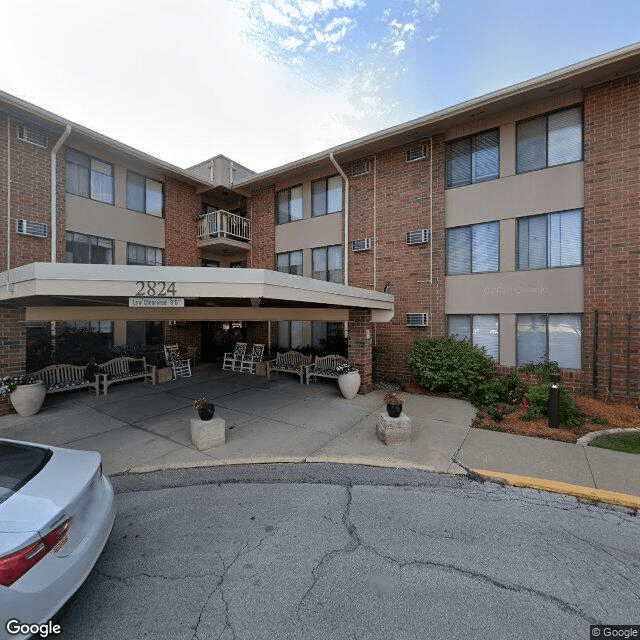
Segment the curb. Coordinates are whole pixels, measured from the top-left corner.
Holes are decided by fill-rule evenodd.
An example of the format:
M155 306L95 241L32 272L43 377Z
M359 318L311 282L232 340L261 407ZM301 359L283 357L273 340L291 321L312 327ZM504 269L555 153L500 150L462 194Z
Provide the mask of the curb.
M576 442L576 444L583 445L589 445L593 442L610 436L621 435L632 432L640 432L640 428L637 428L615 428L599 431L591 432L579 438Z
M640 497L616 492L597 489L534 477L522 476L496 471L492 471L480 469L473 469L472 472L479 476L489 480L502 481L512 486L535 489L572 496L580 499L623 507L640 511Z

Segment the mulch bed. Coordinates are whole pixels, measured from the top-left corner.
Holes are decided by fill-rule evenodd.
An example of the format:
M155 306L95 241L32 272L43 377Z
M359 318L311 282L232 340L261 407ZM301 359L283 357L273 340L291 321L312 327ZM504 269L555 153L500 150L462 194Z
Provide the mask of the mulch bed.
M570 397L574 398L577 407L584 417L583 423L578 426L561 426L557 428L550 428L546 417L526 421L521 418L527 412L520 408L512 413L506 414L502 420L495 420L485 413L480 412L473 423L474 427L506 432L521 435L575 443L579 437L591 432L615 428L627 428L640 427L640 414L639 403L598 399L590 396L569 393ZM411 381L404 385L404 390L410 393L432 395L442 397L448 397L446 393L430 392L416 382Z

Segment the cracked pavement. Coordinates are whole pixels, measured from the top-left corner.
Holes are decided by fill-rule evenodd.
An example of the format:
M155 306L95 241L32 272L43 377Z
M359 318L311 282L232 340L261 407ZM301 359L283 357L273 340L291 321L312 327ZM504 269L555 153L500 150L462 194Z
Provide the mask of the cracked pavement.
M117 515L113 533L94 571L59 620L64 630L59 638L249 639L326 640L344 638L430 638L587 638L590 624L639 624L640 591L640 519L635 512L585 503L569 497L420 471L309 464L305 465L263 465L171 471L115 478Z

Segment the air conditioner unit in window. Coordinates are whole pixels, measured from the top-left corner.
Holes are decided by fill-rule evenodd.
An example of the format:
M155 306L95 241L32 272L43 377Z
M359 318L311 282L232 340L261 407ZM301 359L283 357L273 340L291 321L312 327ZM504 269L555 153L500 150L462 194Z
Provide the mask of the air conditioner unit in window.
M412 230L406 233L406 244L410 245L417 244L421 244L428 243L430 238L430 230L427 228L421 229Z
M428 313L406 313L406 326L413 327L419 327L428 326L429 322L429 318Z
M352 242L352 250L355 252L370 250L372 245L372 241L371 238L363 238L361 239L357 239Z
M43 223L33 221L24 219L18 219L16 222L16 229L17 233L25 235L47 238L48 234L47 225Z
M426 145L419 145L411 148L406 151L406 162L412 162L424 159L426 159L428 155Z
M358 163L354 165L352 171L352 175L355 177L369 173L369 161L367 160Z
M43 148L48 148L48 137L45 132L30 125L18 124L17 129L17 135L18 139Z

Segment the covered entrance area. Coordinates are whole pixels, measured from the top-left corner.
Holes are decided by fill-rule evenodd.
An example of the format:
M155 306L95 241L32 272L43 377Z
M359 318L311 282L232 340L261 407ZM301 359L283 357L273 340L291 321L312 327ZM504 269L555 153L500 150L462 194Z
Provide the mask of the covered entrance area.
M362 379L360 393L368 393L372 388L371 323L389 322L393 316L393 295L262 269L214 269L191 267L32 263L0 274L0 312L6 332L12 338L1 341L0 356L6 367L5 375L26 374L25 323L90 321L165 322L165 341L179 342L197 351L197 359L214 357L214 347L206 354L200 352L203 332L226 331L228 340L246 331L248 340L272 346L272 323L287 321L338 323L348 322L348 353L350 363L360 370Z

